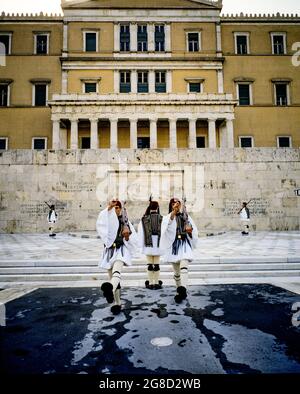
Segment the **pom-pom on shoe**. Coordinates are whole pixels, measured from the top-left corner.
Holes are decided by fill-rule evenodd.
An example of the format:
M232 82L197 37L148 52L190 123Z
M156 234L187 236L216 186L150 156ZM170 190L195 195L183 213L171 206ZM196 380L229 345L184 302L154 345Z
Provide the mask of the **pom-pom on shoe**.
M114 302L113 289L113 287L111 283L110 282L106 282L102 284L101 289L103 291L103 295L106 299L108 303L110 303Z

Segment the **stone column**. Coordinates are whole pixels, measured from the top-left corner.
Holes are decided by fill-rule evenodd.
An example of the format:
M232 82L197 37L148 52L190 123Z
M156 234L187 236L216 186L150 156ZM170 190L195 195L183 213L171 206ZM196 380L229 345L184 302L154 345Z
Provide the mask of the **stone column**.
M137 70L132 70L131 73L131 92L133 93L137 93Z
M61 148L60 133L60 120L54 119L52 121L53 130L52 128L52 149L56 150Z
M166 52L170 52L171 50L171 30L170 25L171 24L167 23L165 25L165 50Z
M218 93L220 93L220 94L224 93L224 85L223 70L217 70L218 87Z
M197 147L196 140L196 119L189 119L189 149L195 149Z
M99 145L98 130L98 118L92 118L90 119L91 131L91 149L98 149Z
M155 93L155 71L153 70L149 70L148 76L149 80L149 93Z
M118 23L114 23L114 50L115 52L119 52L120 50L120 24Z
M116 70L114 72L114 93L119 93L120 87L120 72Z
M64 70L62 72L62 94L67 94L68 90L68 71Z
M234 134L233 125L233 121L232 119L228 119L226 120L226 124L227 144L227 148L234 148Z
M150 119L150 148L153 149L157 149L157 119Z
M137 119L130 119L130 148L133 149L137 149Z
M167 70L166 73L166 92L168 93L172 93L172 72L169 70Z
M170 149L177 149L177 120L175 119L169 119L169 145Z
M68 23L66 22L64 22L63 27L63 48L62 55L63 57L67 57L68 55Z
M154 23L149 23L148 26L148 52L154 52L155 48L155 30Z
M118 149L118 119L116 118L111 118L110 121L110 148L113 149Z
M136 52L137 50L137 23L130 23L130 51Z
M78 149L78 119L71 119L71 149Z
M209 148L216 148L216 123L215 119L208 119L208 132Z

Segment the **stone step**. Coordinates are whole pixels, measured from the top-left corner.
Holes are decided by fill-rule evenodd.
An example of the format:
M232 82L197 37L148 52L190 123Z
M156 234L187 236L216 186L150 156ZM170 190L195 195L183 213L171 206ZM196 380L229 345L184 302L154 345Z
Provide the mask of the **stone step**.
M189 271L193 273L199 271L263 271L267 270L269 271L278 270L300 270L300 263L269 263L257 264L253 263L247 264L199 264L191 263L189 266ZM17 267L0 267L0 281L2 275L16 275L49 274L49 275L56 274L98 274L101 270L96 266L76 266L57 266L55 267L51 266L47 267L43 266L37 266L33 267L29 266ZM146 264L142 265L135 265L131 267L124 267L123 272L133 273L136 272L146 272L147 268ZM160 266L161 272L165 272L172 271L172 268L170 264L161 264Z
M6 282L21 282L19 283L42 281L52 282L67 281L80 281L107 280L107 272L99 272L97 273L80 273L76 274L72 273L70 274L63 273L48 274L33 274L23 275L19 274L3 275L0 276L0 284ZM287 269L285 270L263 270L225 271L197 271L190 273L190 277L194 279L217 278L240 278L247 277L251 278L256 277L300 277L300 269L291 270ZM122 280L130 280L134 281L139 280L146 280L146 272L124 272L122 274ZM167 279L172 279L173 275L172 271L170 270L167 272L161 272L160 277L162 280Z

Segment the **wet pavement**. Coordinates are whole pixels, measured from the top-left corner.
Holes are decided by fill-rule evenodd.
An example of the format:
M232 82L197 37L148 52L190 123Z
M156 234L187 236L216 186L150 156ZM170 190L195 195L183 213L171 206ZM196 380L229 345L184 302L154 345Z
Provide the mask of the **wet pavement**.
M112 316L110 307L100 293L99 288L40 288L6 304L6 326L0 328L0 375L15 374L96 374L100 376L107 374L144 375L233 374L300 374L300 323L297 311L300 311L300 296L284 289L267 284L228 284L224 285L189 286L189 298L179 305L174 302L174 287L167 286L160 290L127 287L122 290L123 309L119 316Z

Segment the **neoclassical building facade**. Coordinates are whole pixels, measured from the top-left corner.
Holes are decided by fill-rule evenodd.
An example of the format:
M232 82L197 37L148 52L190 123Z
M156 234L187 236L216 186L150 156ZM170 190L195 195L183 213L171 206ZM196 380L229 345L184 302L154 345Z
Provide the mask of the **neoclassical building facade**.
M7 15L2 13L0 19L0 149L120 149L124 148L177 149L252 147L300 147L300 67L297 60L297 45L300 41L300 17L279 15L221 16L222 1L179 0L149 1L129 0L104 0L78 1L62 1L63 14L59 16L31 15Z

